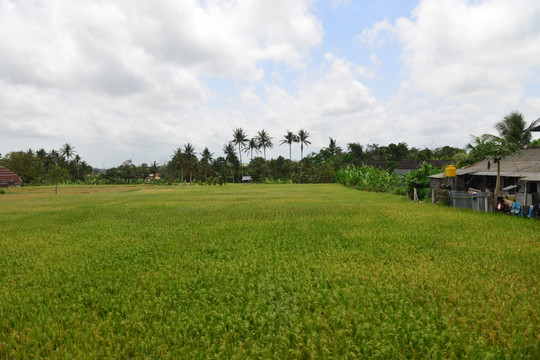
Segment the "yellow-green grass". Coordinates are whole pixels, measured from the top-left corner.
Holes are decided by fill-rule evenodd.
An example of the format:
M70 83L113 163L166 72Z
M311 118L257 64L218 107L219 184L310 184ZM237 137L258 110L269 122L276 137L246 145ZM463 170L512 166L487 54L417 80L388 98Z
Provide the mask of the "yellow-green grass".
M540 226L538 221L411 203L398 196L362 192L337 185L229 185L221 187L154 187L148 186L62 187L56 196L53 187L10 189L0 199L0 358L274 358L278 359L319 358L540 358L539 308Z

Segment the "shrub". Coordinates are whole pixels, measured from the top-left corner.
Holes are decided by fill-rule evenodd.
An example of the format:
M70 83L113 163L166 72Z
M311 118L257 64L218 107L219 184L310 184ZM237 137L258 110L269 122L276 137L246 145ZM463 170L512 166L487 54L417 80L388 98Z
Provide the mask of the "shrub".
M400 179L398 175L392 171L389 171L370 166L356 168L353 164L353 166L349 166L336 172L335 178L336 182L349 186L358 188L359 190L378 192L390 192L400 185Z
M424 162L418 170L412 171L405 175L404 178L406 189L411 195L416 187L419 200L422 200L429 196L430 182L429 176L436 174L441 172L442 170L435 168L428 164Z

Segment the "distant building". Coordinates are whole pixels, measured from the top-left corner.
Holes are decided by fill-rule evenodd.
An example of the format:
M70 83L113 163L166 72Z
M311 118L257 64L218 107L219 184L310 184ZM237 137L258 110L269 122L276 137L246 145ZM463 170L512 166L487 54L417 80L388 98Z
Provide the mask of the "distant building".
M22 183L22 180L19 175L16 174L8 169L4 167L0 166L0 187L6 188L11 187L20 187Z

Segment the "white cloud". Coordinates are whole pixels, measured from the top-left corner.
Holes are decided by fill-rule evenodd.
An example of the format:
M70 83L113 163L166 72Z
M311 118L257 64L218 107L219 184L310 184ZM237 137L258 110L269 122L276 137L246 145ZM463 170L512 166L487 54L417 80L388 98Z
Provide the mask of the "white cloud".
M533 0L490 0L472 3L465 0L423 0L414 11L412 19L401 18L396 21L394 30L404 47L403 56L410 71L410 76L416 87L426 94L442 99L461 99L471 97L488 97L512 93L519 97L528 78L534 75L533 68L540 66L540 58L537 53L540 48L540 2Z
M230 139L233 128L241 127L252 136L262 129L269 131L277 143L270 156L288 155L287 149L276 146L286 130L307 129L312 135L313 151L327 145L330 135L343 146L348 142L388 144L403 141L415 146L465 144L469 135L493 131L493 124L510 111L521 108L531 121L540 115L538 96L530 94L540 81L539 66L540 2L529 0L504 1L422 0L410 18L400 18L394 23L382 19L355 38L357 55L338 48L324 49L322 22L313 15L314 0L166 0L156 3L148 0L128 1L0 0L0 117L0 152L29 148L60 146L67 141L74 144L85 159L105 159L109 167L131 158L136 162L167 161L174 148L191 141L199 152L206 145L219 156L224 143ZM375 97L389 77L395 78L396 94L385 94L385 102ZM347 5L349 1L337 0L328 4L329 9ZM406 78L399 64L388 64L393 59L404 62ZM349 59L361 58L368 63L358 64ZM390 47L400 45L401 57Z
M372 27L364 29L361 34L355 37L355 40L371 45L375 44L380 45L384 44L385 40L385 36L380 34L387 32L392 33L395 27L387 20L389 19L384 19L384 20L376 22Z
M217 120L220 109L214 113L202 105L216 96L207 79L216 78L234 82L263 80L265 76L262 62L269 61L282 63L301 70L309 59L309 50L322 39L322 27L319 21L309 10L312 0L280 0L257 2L249 0L166 0L159 3L145 0L92 1L46 0L38 2L27 0L16 1L0 0L0 89L0 131L5 137L34 139L54 136L61 143L68 141L102 142L133 150L151 143L157 148L189 141L202 143L205 137L215 133L223 124ZM251 101L258 101L252 92Z
M291 66L302 67L311 47L318 43L322 36L322 25L308 10L309 0L254 2L249 0L229 1L206 1L203 5L196 0L164 1L157 4L147 1L117 1L113 2L89 1L45 1L38 3L22 1L15 4L8 0L1 0L0 5L0 28L4 34L17 34L17 36L3 36L0 45L3 55L0 65L2 77L10 76L10 81L38 83L48 86L62 86L78 84L80 78L102 85L105 90L115 94L130 90L137 91L149 85L147 70L149 66L172 65L198 74L257 79L263 75L258 63L265 60L282 61Z
M526 119L529 119L529 123L530 122L539 118L540 118L540 97L529 97L525 99L525 103L527 106L529 111L524 115L526 115Z
M344 58L338 57L331 53L327 53L321 66L314 73L301 77L297 82L295 91L289 91L277 85L268 85L265 89L265 100L252 112L246 112L236 116L236 123L247 130L248 134L252 135L264 127L274 138L281 138L286 130L296 131L303 128L312 134L313 148L317 149L327 145L328 137L335 137L339 134L347 133L338 140L343 141L357 141L369 127L378 128L370 120L372 115L378 111L377 103L369 88L364 85L361 80L364 70ZM254 96L251 90L245 92L243 97L248 101ZM278 152L280 148L273 150Z
M446 145L463 146L468 140L470 135L495 131L493 125L509 112L518 109L526 114L534 114L537 103L535 98L524 98L525 94L540 83L539 69L540 29L540 2L533 0L518 0L514 1L496 0L473 1L461 0L422 0L412 13L412 17L400 17L393 25L385 19L363 30L355 39L367 45L375 54L385 46L393 46L397 41L402 47L401 59L405 64L406 77L402 79L399 91L386 102L379 104L383 109L378 120L387 125L376 134L370 133L370 139L384 143L402 141L418 146L426 146L431 142L436 146ZM383 69L390 64L381 64Z

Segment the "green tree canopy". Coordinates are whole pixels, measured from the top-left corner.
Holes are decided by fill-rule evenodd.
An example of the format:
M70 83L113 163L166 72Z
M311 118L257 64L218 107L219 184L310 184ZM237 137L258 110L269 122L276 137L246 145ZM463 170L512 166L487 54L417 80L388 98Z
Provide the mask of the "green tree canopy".
M501 138L522 148L526 147L530 143L532 138L531 129L540 124L540 119L535 120L528 126L523 116L520 112L514 111L507 115L500 121L495 126Z

